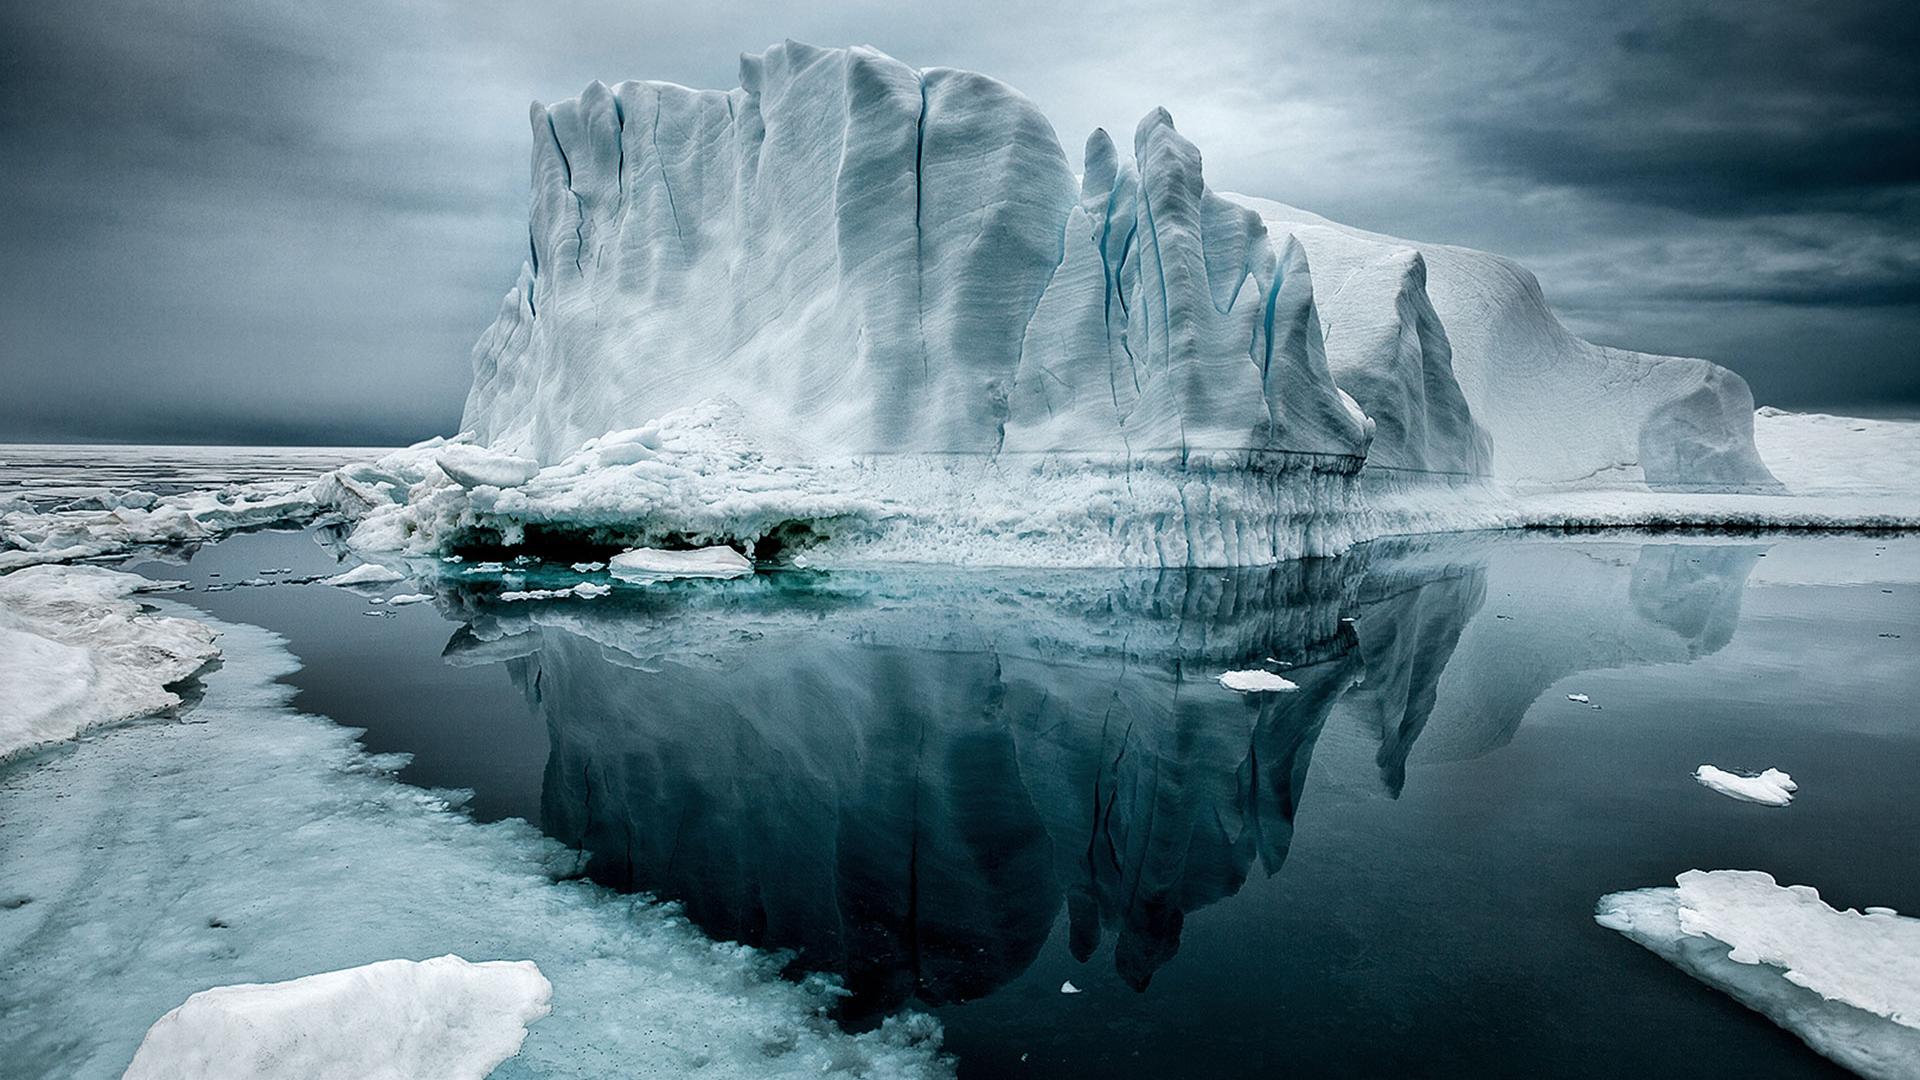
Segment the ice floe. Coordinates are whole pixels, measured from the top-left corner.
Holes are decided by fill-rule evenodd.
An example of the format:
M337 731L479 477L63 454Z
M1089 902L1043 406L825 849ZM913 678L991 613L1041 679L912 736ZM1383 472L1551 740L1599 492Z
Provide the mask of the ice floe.
M491 961L476 963L451 955L421 961L393 959L276 983L221 986L196 993L152 1025L123 1080L179 1080L185 1078L240 1080L299 1077L303 1080L367 1080L433 1077L448 1080L481 1080L518 1051L531 1024L549 1014L552 987L532 962Z
M632 581L651 581L690 577L730 578L753 573L753 563L733 548L723 545L716 545L693 550L671 550L643 548L622 552L609 560L608 569L616 578Z
M1909 1080L1920 1073L1920 921L1880 909L1838 911L1824 903L1815 889L1802 885L1781 887L1764 871L1693 870L1680 875L1674 888L1650 888L1607 895L1597 903L1596 922L1622 933L1697 978L1725 992L1800 1037L1815 1050L1860 1075L1878 1080Z
M433 595L421 593L406 593L390 597L386 602L389 607L403 606L430 601Z
M397 571L375 563L365 563L345 572L322 579L321 584L340 586L381 585L404 580L405 576Z
M70 738L95 726L150 715L181 703L171 688L220 655L212 632L199 622L149 613L134 596L166 589L172 584L96 567L33 566L0 576L0 762Z
M1707 788L1739 800L1777 807L1789 805L1798 786L1789 774L1771 767L1757 775L1751 776L1734 773L1709 764L1701 764L1694 773L1696 780Z
M1225 672L1218 676L1218 682L1227 689L1242 693L1288 691L1298 689L1295 683L1274 673L1262 670L1243 670Z

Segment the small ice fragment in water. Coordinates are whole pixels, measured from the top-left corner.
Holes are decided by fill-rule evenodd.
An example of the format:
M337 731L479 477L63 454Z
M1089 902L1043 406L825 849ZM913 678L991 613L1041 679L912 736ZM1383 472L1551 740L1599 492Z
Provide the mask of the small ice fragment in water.
M375 563L365 563L343 573L322 579L321 584L341 586L384 584L402 580L405 575Z
M604 584L582 583L573 587L572 591L574 595L583 598L593 598L606 595L612 591L612 587Z
M1571 702L1586 704L1591 702L1589 695L1583 694L1568 694L1567 699Z
M723 544L693 550L669 550L649 548L632 549L615 556L609 561L609 568L616 577L644 582L683 577L731 578L752 573L753 567L751 561L734 549Z
M1699 783L1713 790L1736 799L1771 806L1786 806L1791 802L1797 786L1789 774L1771 767L1757 776L1744 776L1730 772L1709 764L1702 764L1693 774Z
M1070 981L1064 981L1060 988L1060 993L1065 994L1077 994L1083 992Z
M431 594L409 593L393 596L387 600L388 606L401 606L424 602L432 599Z
M589 573L598 571L603 569L607 566L605 562L593 561L595 562L578 562L571 564L571 569L580 573Z
M1258 670L1245 670L1243 671L1229 671L1218 676L1218 682L1227 689L1242 693L1284 691L1297 690L1297 684L1270 672Z

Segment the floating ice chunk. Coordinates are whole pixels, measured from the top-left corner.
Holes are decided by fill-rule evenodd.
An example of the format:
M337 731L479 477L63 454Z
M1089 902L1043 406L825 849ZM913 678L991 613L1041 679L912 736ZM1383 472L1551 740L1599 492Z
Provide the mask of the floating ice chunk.
M469 489L482 486L509 488L524 484L538 474L540 467L537 461L469 444L452 444L440 450L434 459L440 470L462 487Z
M1288 691L1297 690L1297 684L1276 674L1261 670L1229 671L1218 676L1218 682L1227 689L1242 693Z
M430 594L408 593L394 596L387 600L388 606L393 607L408 605L429 601L433 598Z
M1695 977L1723 991L1800 1037L1813 1049L1864 1077L1893 1079L1920 1076L1920 921L1879 909L1837 911L1823 902L1815 889L1805 886L1781 887L1764 871L1690 871L1679 876L1676 888L1650 888L1607 895L1596 905L1596 922L1620 932Z
M1566 695L1569 702L1586 704L1591 702L1590 696L1586 694L1570 694Z
M0 576L0 762L73 737L92 727L151 714L179 704L180 699L167 687L187 678L220 654L211 631L195 621L146 613L131 596L178 586L97 567L38 566Z
M753 563L733 548L722 544L693 550L668 550L652 548L637 548L614 556L607 565L615 576L625 580L642 581L656 581L686 577L732 578L752 573Z
M1792 801L1797 785L1788 774L1777 769L1769 768L1757 776L1746 776L1730 772L1709 764L1703 764L1696 769L1694 776L1699 783L1713 790L1736 799L1771 806L1786 806Z
M600 561L592 561L590 562L578 562L571 564L571 569L580 573L590 573L605 569L607 564Z
M1078 994L1083 991L1069 980L1063 982L1060 988L1060 993L1065 994Z
M322 579L321 584L340 586L375 585L399 581L404 579L404 575L389 568L373 563L365 563L345 572Z
M399 958L277 983L224 986L196 993L152 1025L124 1077L128 1080L186 1077L257 1078L298 1076L310 1080L429 1076L460 1080L480 1080L521 1048L528 1026L549 1014L552 987L532 961L471 963L449 955L419 962Z
M497 599L504 602L556 599L575 597L590 599L605 595L612 591L611 586L589 583L582 583L571 587L552 589L510 590L499 593Z

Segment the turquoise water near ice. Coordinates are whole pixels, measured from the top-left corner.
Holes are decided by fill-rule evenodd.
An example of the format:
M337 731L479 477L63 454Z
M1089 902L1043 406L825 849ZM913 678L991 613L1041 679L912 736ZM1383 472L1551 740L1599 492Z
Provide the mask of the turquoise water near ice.
M279 630L302 661L296 705L363 729L369 749L414 754L404 780L472 790L477 817L522 817L578 851L573 870L605 886L673 899L711 936L789 952L791 973L833 972L849 987L838 1018L856 1030L907 1007L937 1014L963 1076L1531 1075L1818 1076L1837 1072L1787 1034L1590 920L1596 898L1698 868L1761 868L1843 905L1920 910L1920 813L1911 794L1920 752L1920 539L1883 537L1467 536L1369 545L1350 556L1254 572L792 572L628 590L592 602L498 603L499 576L449 573L428 603L383 614L343 589L296 584L204 591L275 567L309 575L337 568L324 534L270 533L230 538L177 565L135 563L139 571L201 585L182 597L220 617ZM1700 763L1792 772L1801 796L1779 811L1729 800L1693 783ZM1240 667L1280 671L1297 691L1239 696L1214 679ZM564 585L578 575L535 566L509 586Z

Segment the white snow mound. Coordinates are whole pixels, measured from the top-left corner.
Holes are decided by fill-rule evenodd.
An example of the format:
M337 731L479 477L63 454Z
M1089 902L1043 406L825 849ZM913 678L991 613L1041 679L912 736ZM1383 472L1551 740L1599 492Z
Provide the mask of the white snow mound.
M152 1025L124 1077L128 1080L241 1080L292 1077L314 1080L408 1080L421 1077L479 1080L520 1049L530 1024L548 1015L552 987L533 961L474 963L449 955L418 962L398 958L277 983L224 986L196 993Z
M1756 776L1740 775L1705 763L1697 768L1694 774L1697 781L1708 788L1736 799L1771 806L1786 806L1792 801L1797 785L1789 774L1770 767Z
M73 737L92 727L149 715L180 704L180 698L166 687L189 677L220 654L212 631L196 621L147 613L132 596L175 585L96 567L35 566L0 576L0 762Z

